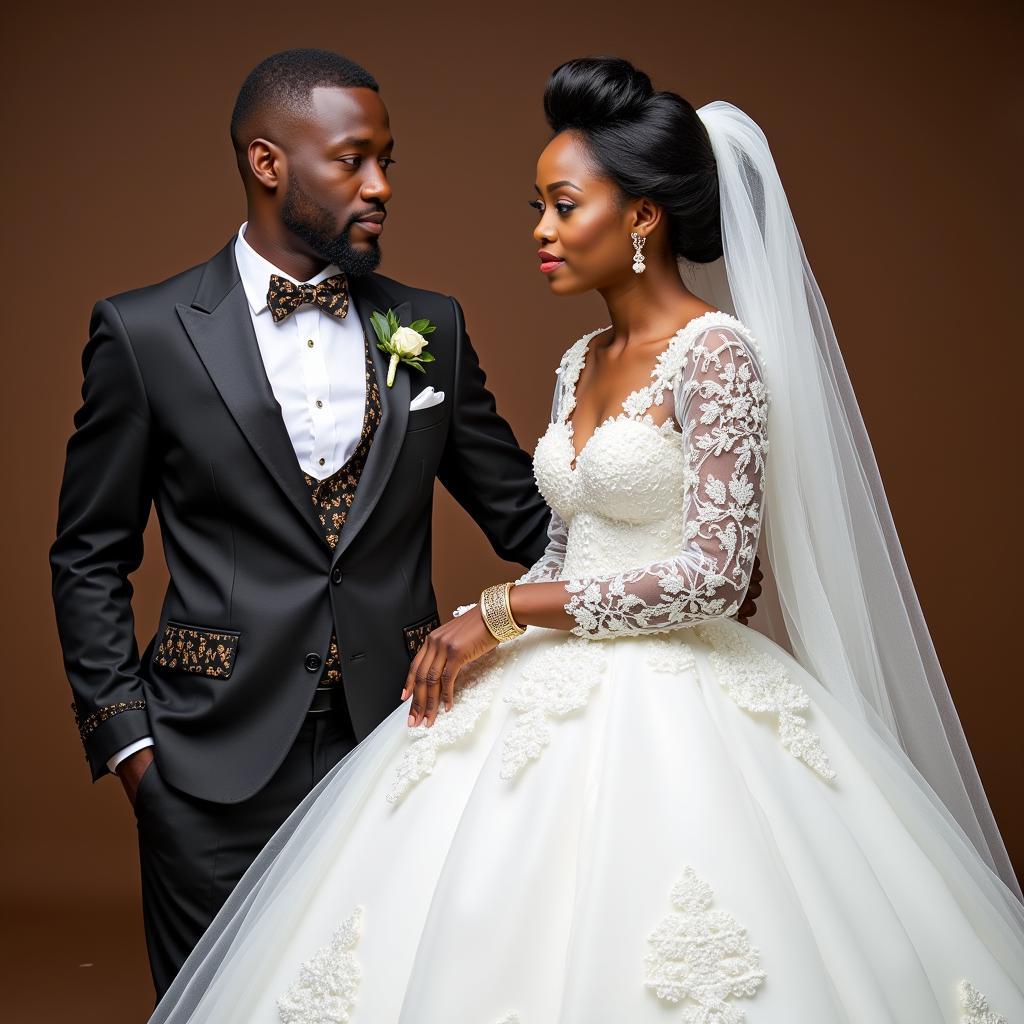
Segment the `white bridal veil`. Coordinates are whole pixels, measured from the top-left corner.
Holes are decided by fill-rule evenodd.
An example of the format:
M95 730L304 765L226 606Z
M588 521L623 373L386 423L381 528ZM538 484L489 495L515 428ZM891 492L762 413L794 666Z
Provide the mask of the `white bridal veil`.
M724 256L712 264L679 268L688 286L707 301L740 318L758 340L771 397L763 538L759 552L764 566L767 594L778 593L778 614L750 621L787 649L839 699L874 728L889 745L903 748L920 774L914 780L947 817L951 815L977 852L1002 880L1008 910L1018 923L1024 922L1021 891L985 793L922 614L883 489L873 452L826 307L809 265L765 135L751 118L729 102L713 101L697 110L709 134L717 164Z

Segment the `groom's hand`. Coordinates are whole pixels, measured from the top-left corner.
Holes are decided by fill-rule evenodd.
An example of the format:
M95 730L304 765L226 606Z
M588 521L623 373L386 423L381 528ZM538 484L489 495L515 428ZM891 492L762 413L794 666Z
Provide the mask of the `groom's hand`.
M409 726L416 726L425 721L428 728L434 724L443 697L446 711L450 711L454 701L455 681L462 667L496 647L498 642L486 627L477 605L430 632L412 661L402 693L403 702L411 692L413 696L408 722Z
M115 771L121 781L133 809L139 783L143 774L154 757L152 747L144 747L127 757L117 765Z

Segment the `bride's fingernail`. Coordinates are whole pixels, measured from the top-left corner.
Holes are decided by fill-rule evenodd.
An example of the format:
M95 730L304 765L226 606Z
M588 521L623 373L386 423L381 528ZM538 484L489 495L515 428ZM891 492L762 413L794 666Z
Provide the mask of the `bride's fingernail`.
M410 713L408 717L408 725L413 726L415 722L415 718L414 714Z

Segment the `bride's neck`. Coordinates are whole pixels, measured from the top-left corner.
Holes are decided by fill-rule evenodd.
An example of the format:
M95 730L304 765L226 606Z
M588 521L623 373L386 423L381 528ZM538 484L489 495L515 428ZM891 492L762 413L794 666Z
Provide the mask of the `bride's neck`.
M639 341L671 336L683 322L693 316L698 307L705 308L706 304L684 286L674 261L670 263L663 261L649 261L643 274L632 274L624 281L600 290L607 307L612 328L612 337L625 343L634 338Z

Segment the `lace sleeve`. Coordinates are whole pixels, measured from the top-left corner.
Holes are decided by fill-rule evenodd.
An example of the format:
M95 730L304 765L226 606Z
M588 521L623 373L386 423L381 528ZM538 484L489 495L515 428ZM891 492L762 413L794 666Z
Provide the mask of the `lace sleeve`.
M564 608L577 621L571 631L578 636L598 638L637 633L665 631L737 613L749 583L761 526L769 397L757 355L738 332L717 326L698 339L672 383L675 416L683 434L683 450L686 461L685 524L679 552L673 557L613 576L572 579L565 586L570 599Z
M548 531L548 543L541 557L517 580L515 584L554 581L560 579L565 556L567 536L567 527L564 521L556 511L552 510ZM561 383L560 374L563 368L561 364L556 372L556 382L553 395L550 421L554 422L557 416Z
M565 555L567 535L566 525L558 513L552 510L548 531L548 543L541 557L517 580L515 584L553 581L560 579Z

